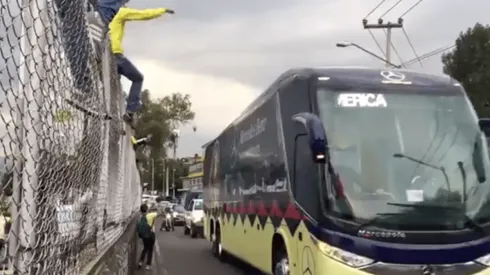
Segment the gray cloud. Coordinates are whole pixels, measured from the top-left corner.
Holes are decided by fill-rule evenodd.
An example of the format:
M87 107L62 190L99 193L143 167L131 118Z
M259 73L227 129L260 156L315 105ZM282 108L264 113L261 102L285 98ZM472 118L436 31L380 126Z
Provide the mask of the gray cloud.
M308 66L347 65L381 66L381 62L354 48L339 49L335 47L335 42L345 40L354 42L380 54L368 31L363 30L361 20L379 2L362 0L329 1L315 0L304 1L282 0L262 1L258 0L240 1L212 0L198 3L190 0L176 0L165 3L176 11L176 15L148 22L128 23L125 44L127 55L132 58L150 60L163 65L167 71L187 72L209 78L225 78L251 87L255 95L266 88L279 74L291 67ZM455 0L426 0L405 16L405 29L418 53L422 54L453 43L460 31L472 26L477 22L490 23L487 12L490 8L490 3L478 0L459 1ZM197 133L183 131L181 154L189 154L198 151L199 146L220 132L216 128L223 129L230 119L223 115L212 125L221 125L213 128L200 127ZM210 91L203 87L201 93L208 93L208 99L221 102L221 106L242 105L242 95L224 86ZM402 31L393 30L393 42L403 61L407 61L415 57ZM417 62L409 68L440 74L442 67L439 55L423 62L423 69ZM385 18L393 21L418 1L414 0L405 0ZM160 0L142 0L129 3L137 7L160 7ZM391 0L369 18L374 21L397 0ZM372 31L383 45L385 34L380 30ZM234 92L236 100L221 100L222 95ZM204 111L207 102L196 102ZM208 108L208 112L219 112L219 108ZM190 86L186 83L179 91L184 91ZM165 80L161 81L161 89L165 89ZM399 62L394 52L392 61ZM165 79L166 75L162 73L161 78ZM192 91L192 96L198 92Z
M354 48L339 49L334 46L336 42L344 40L355 42L379 54L379 50L367 31L362 29L361 19L377 4L379 0L310 0L306 1L292 0L254 0L242 1L210 0L203 2L187 0L170 0L162 3L175 10L177 14L146 22L131 22L127 24L125 43L126 55L145 73L145 87L151 90L155 98L177 91L191 94L197 114L198 131L194 133L188 126L183 128L179 155L189 155L200 151L200 145L217 135L258 93L263 90L282 72L292 67L307 66L348 65L382 66L381 62ZM425 0L405 17L405 27L419 55L452 43L460 31L472 26L477 22L490 23L488 13L490 2L478 0ZM414 56L401 30L393 30L393 42L404 61L411 60ZM436 56L424 62L424 68L415 62L410 68L431 72L441 72L440 56ZM161 0L131 0L130 6L138 8L153 8L162 6ZM405 0L385 18L394 20L418 0ZM387 0L385 6L371 16L369 20L375 20L397 0ZM374 33L380 42L384 44L384 32L375 29ZM398 62L397 56L393 54L393 61Z

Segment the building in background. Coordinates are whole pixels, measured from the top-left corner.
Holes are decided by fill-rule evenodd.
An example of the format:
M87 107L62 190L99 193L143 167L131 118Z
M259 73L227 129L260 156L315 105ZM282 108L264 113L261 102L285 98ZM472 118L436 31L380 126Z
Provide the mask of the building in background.
M204 158L196 154L193 158L187 158L189 167L188 174L187 176L181 178L182 182L182 189L178 190L179 191L197 190L201 190L203 186L203 166Z

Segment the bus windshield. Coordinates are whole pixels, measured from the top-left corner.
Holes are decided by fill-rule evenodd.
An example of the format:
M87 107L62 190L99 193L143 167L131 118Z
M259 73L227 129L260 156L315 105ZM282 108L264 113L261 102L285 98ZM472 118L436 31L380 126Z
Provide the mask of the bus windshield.
M405 88L401 91L345 90L339 91L321 87L317 92L319 111L327 136L330 169L325 169L334 184L326 185L330 214L356 222L393 230L458 230L467 228L469 223L480 224L490 221L490 172L487 144L477 122L477 117L469 101L458 86L451 92L415 92Z

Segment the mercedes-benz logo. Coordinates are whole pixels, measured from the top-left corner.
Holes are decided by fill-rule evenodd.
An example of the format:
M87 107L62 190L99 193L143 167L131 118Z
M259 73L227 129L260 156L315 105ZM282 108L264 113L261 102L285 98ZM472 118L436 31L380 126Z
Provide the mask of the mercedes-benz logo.
M401 73L390 71L381 71L381 76L388 80L393 81L402 81L405 79L405 75Z
M315 270L315 264L312 251L311 250L309 247L304 247L302 253L301 270L303 275L313 275Z
M435 273L433 267L429 265L427 265L422 267L422 275L435 275Z

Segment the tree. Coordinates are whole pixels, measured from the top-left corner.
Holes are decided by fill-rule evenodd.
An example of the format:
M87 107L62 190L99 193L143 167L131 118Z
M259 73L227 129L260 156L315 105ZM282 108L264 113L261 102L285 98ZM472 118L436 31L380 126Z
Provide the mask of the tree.
M154 100L150 97L150 91L144 90L141 96L141 100L143 105L142 109L135 118L136 138L153 135L148 148L137 151L137 158L140 162L143 171L142 175L142 182L151 183L151 176L154 175L155 188L158 190L162 189L165 177L164 172L164 160L167 156L166 149L170 146L169 139L172 129L188 123L194 119L195 113L191 110L192 104L190 100L190 96L177 93ZM181 170L177 168L176 174L176 178L183 176ZM169 183L173 174L169 174ZM172 164L167 161L167 165ZM175 165L168 167L176 167ZM151 170L154 169L154 174Z
M443 68L444 72L457 80L462 84L480 117L486 117L490 116L490 108L487 107L490 100L490 95L487 88L490 87L490 26L477 23L473 28L468 28L465 32L461 32L455 43L456 46L454 50L442 56Z

